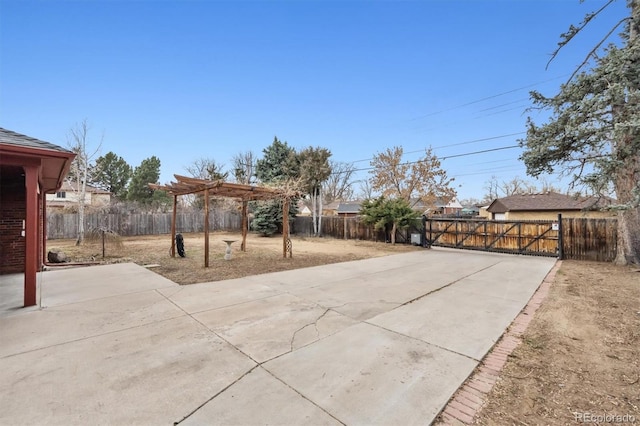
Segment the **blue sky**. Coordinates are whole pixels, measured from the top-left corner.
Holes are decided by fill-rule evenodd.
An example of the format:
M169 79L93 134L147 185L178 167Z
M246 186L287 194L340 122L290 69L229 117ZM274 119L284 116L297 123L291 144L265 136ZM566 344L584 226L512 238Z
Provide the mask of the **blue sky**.
M153 154L161 160L161 182L166 183L199 158L212 158L230 168L232 156L250 149L259 156L276 136L298 149L313 145L328 148L336 161L355 162L356 167L366 169L372 156L393 146L403 146L407 162L417 160L426 147L432 146L455 183L460 198L483 197L485 182L495 175L500 180L526 176L518 148L450 158L445 157L514 145L525 130L529 90L535 89L552 96L598 40L627 12L624 0L619 0L544 69L561 33L605 1L551 0L299 1L0 1L0 126L67 147L68 129L86 118L91 127L90 139L95 146L103 138L101 154L113 151L134 167ZM356 178L367 179L367 170L360 171ZM545 116L529 113L541 121Z

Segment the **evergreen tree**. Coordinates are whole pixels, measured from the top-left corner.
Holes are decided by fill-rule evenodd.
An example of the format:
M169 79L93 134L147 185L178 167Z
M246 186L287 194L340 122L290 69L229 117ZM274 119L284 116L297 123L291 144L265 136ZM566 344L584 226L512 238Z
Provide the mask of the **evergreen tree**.
M300 173L299 160L294 148L289 146L286 141L282 142L275 137L273 143L268 147L263 150L264 157L257 160L255 173L258 180L267 184L273 184L286 179L298 178Z
M539 125L529 119L526 139L522 141L525 151L522 157L527 167L527 172L532 176L559 171L568 176L572 176L574 184L585 184L597 193L605 195L613 188L618 204L618 252L616 264L640 263L640 48L638 37L640 30L640 1L628 1L631 15L622 21L626 26L622 37L624 45L620 47L610 44L601 55L597 47L592 50L583 65L587 64L590 57L595 59L595 64L590 70L578 69L566 84L562 85L558 94L548 98L537 92L531 92L533 103L539 108L553 113L546 123ZM597 13L587 15L582 24L576 27L572 25L567 33L561 35L560 46L553 56L589 23Z
M105 155L100 157L96 160L92 175L92 184L99 188L112 192L117 197L122 199L126 198L126 188L132 174L132 169L123 158L118 156L114 152L110 152Z
M128 187L127 199L131 201L135 201L140 203L149 205L154 201L162 201L164 197L160 194L154 196L154 192L163 192L161 191L155 191L148 187L148 183L159 183L160 169L160 161L157 157L153 156L143 160L140 165L134 169L130 183Z
M298 179L300 176L300 162L295 150L285 142L280 142L276 136L273 143L268 147L263 150L264 157L256 161L256 178L264 184L272 184L276 185L291 179ZM253 204L254 217L251 228L265 236L271 235L277 231L282 225L282 203L279 199L270 201L258 202ZM289 220L292 221L297 213L297 203L295 199L290 203L289 216Z
M401 198L397 198L389 199L381 196L377 198L366 200L362 203L360 213L362 216L363 223L372 225L379 230L387 230L391 225L391 243L395 245L395 237L397 229L404 229L419 221L420 213L412 209L408 202Z

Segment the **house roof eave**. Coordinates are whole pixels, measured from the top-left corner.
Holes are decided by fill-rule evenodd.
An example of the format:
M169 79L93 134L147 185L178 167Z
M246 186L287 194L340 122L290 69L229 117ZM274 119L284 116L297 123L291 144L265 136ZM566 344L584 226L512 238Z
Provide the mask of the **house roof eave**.
M46 193L55 191L61 187L65 176L68 174L72 161L77 155L69 151L58 151L50 149L42 149L3 143L0 144L1 163L15 165L23 166L31 164L41 166L40 177L41 190Z

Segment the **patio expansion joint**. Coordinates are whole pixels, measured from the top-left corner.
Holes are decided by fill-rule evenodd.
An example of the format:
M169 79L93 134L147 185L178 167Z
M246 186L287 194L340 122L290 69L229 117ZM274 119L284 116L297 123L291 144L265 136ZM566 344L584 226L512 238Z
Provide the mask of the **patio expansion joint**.
M131 327L127 327L119 329L95 334L79 338L35 348L2 356L1 355L0 359L5 359L21 355L46 349L51 348L62 346L68 344L79 342L91 339L102 336L105 336L126 331L148 326L151 324L149 323L145 323L143 324L139 324ZM182 315L178 315L170 318L167 318L153 322L155 324L171 321L176 319L182 317Z
M368 325L373 326L380 329L403 337L412 340L427 344L437 348L463 357L467 359L471 360L476 363L478 363L481 361L463 353L458 352L440 345L405 334L399 332L379 325L377 324L371 323L366 320L362 322Z
M290 385L286 382L275 375L265 367L260 366L263 370L275 379L282 383L302 398L309 402L335 420L342 425L346 426L346 424L328 411L324 408L305 396L305 395L301 393L295 388Z
M173 304L179 308L188 315L193 315L219 310L250 303L257 301L264 300L275 297L280 296L284 294L290 294L287 292L282 292L280 293L272 294L262 297L230 304L209 309L204 309L196 311L190 312L190 313L186 311L176 304L176 303L169 299Z
M180 420L173 422L174 426L178 425L191 416L207 404L241 380L246 376L259 367L260 367L260 364L257 364L223 388L216 393L182 418Z
M414 298L400 304L396 307L390 310L392 311L399 308L403 307L409 304L413 303L430 295L436 293L457 283L478 273L489 269L503 262L501 260L497 262L466 275L456 279L436 289L427 292Z
M48 305L41 304L38 308L38 310L54 310L58 308L78 304L97 301L113 298L132 295L143 293L151 291L158 293L158 290L166 289L166 287L160 289L156 288L125 292L121 293L108 295L101 297L93 298L85 300L78 300L67 303Z

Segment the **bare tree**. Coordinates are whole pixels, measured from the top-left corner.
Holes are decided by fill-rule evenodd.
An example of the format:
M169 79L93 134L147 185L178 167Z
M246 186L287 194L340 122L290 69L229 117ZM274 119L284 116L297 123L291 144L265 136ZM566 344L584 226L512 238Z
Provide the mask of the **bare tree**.
M331 174L331 169L329 159L331 153L328 149L317 147L310 147L304 149L298 153L300 164L301 179L304 188L311 198L311 202L312 218L315 236L319 236L321 231L322 219L322 192L323 184Z
M224 166L222 163L217 163L213 158L203 158L196 159L192 164L185 166L185 170L195 178L211 180L226 180L229 173L223 170ZM188 197L191 206L197 209L202 209L204 205L204 201L203 194L197 193L199 194L190 194ZM211 206L219 207L223 204L221 200L214 200Z
M356 182L359 184L359 189L358 198L361 199L366 200L371 199L375 197L376 193L373 189L371 183L370 185L370 181L365 179L366 180L361 180Z
M232 166L233 174L237 182L243 184L251 184L255 182L255 171L256 159L254 154L251 150L234 155L232 159Z
M490 179L485 182L484 188L486 191L484 198L491 201L499 197L498 190L499 186L499 182L497 176L492 175Z
M221 163L217 163L214 159L202 157L196 160L191 164L185 167L186 171L196 178L214 180L225 180L228 176L228 172L223 171L224 165Z
M372 189L381 192L383 196L400 198L405 200L412 207L421 202L425 205L433 205L437 199L444 199L449 200L456 196L456 191L451 185L454 178L449 178L445 170L441 168L440 161L430 148L426 149L424 157L417 161L409 162L402 162L403 148L398 146L375 155L370 164L374 167L370 172Z
M556 186L552 183L545 177L541 177L543 178L536 179L539 181L538 190L537 192L545 193L552 192L561 193L562 191L561 187Z
M102 143L103 136L94 151L90 151L91 142L89 140L89 125L86 118L83 121L77 124L68 131L67 142L71 150L76 153L76 157L73 162L69 176L70 182L77 197L78 217L78 233L75 245L79 245L84 241L85 235L85 218L86 188L87 182L91 179L90 172L92 168L91 161L100 150Z
M485 199L491 201L497 198L521 194L539 193L546 192L561 192L561 190L544 178L539 179L539 186L534 182L526 180L518 176L513 177L509 180L504 180L500 182L495 175L485 182L485 189L487 192L485 195Z
M354 194L352 177L355 172L355 167L352 163L342 162L331 160L330 163L331 173L327 179L323 184L323 194L324 202L328 204L336 200L350 200Z
M499 189L502 192L503 196L510 196L514 195L532 193L537 192L535 185L517 176L510 180L504 181L500 184Z

